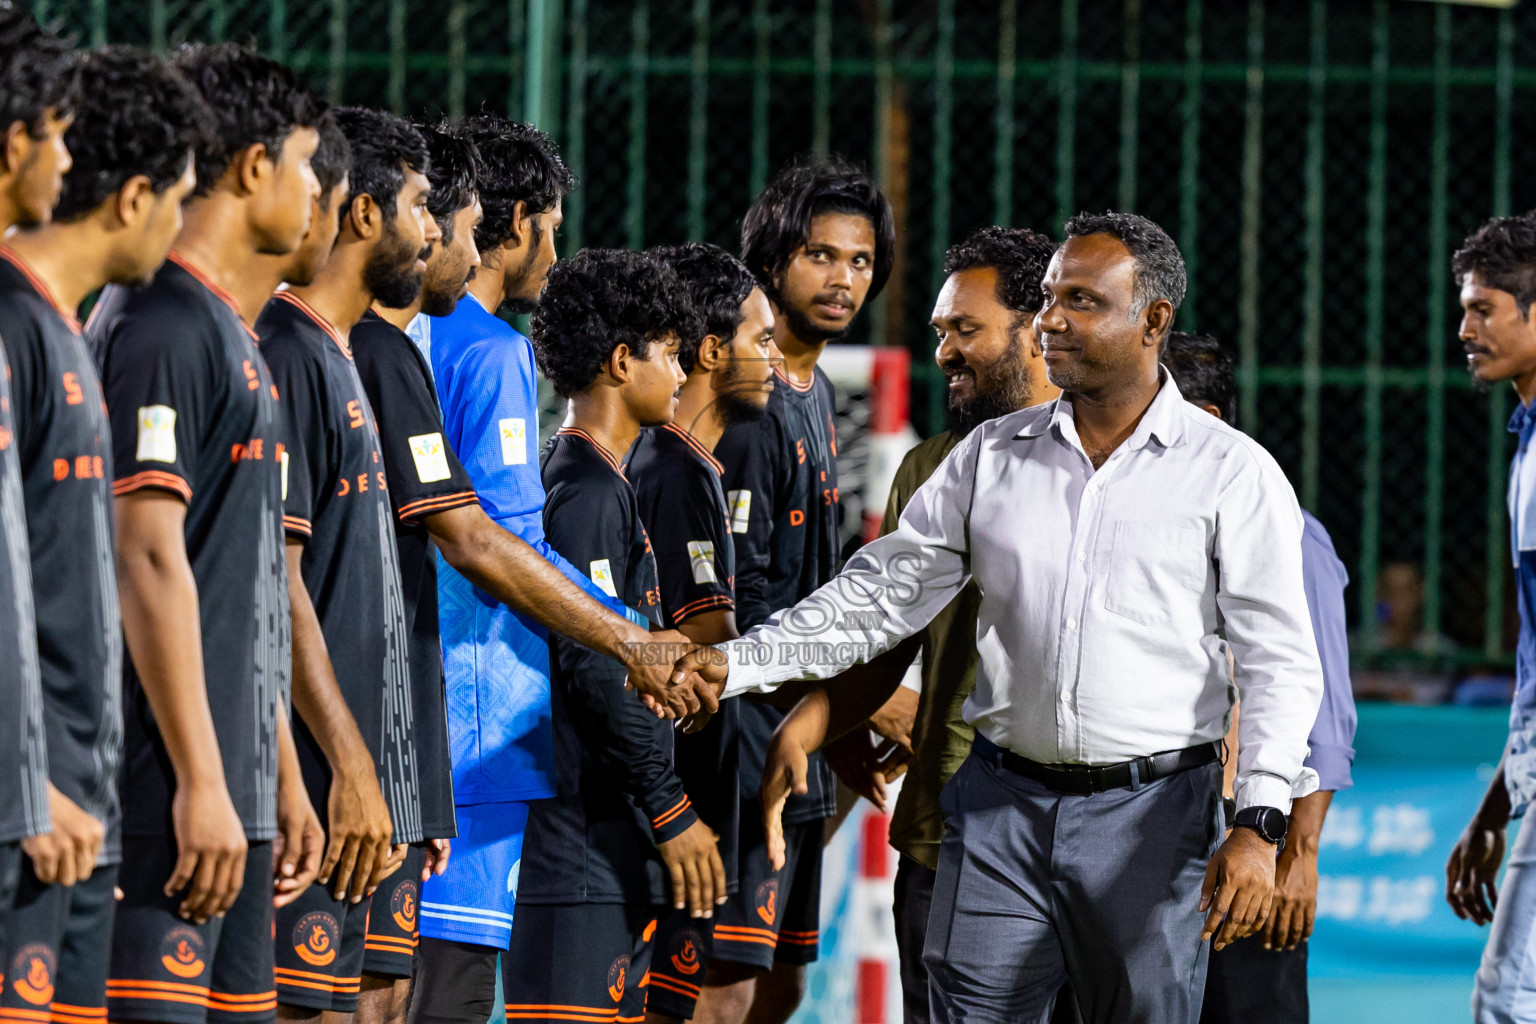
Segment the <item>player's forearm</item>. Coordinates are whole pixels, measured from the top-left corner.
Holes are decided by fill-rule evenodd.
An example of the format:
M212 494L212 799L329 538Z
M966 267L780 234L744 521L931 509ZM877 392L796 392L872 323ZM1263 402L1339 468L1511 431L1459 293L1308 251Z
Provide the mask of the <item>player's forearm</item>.
M372 771L372 758L339 689L320 625L302 576L303 545L289 541L287 554L292 630L292 695L293 707L334 769L366 765Z
M118 574L122 624L129 652L180 785L225 785L223 766L207 696L201 647L199 600L195 580L179 535L174 543L142 542L131 527L119 529Z
M477 505L435 514L424 520L445 560L472 583L508 607L531 618L547 628L615 660L628 661L632 645L645 642L648 632L598 603L523 540L492 522Z
M1506 749L1492 778L1473 820L1489 828L1502 828L1508 823L1511 811L1511 802L1505 780Z
M1296 854L1317 855L1323 824L1333 796L1332 790L1319 790L1311 794L1293 800L1287 837L1287 848L1295 847Z
M900 686L906 672L921 647L921 636L910 636L895 647L865 664L857 665L825 684L829 705L826 743L837 739L863 725L887 702Z

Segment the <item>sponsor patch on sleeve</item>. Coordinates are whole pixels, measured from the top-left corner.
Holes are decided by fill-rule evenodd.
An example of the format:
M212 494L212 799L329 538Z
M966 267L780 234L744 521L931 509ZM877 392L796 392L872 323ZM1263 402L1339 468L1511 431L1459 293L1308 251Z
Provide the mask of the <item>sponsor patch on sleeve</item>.
M445 452L445 441L440 431L428 434L413 436L408 439L420 483L430 483L448 479L451 475Z
M714 567L714 550L712 542L702 541L688 541L687 546L693 579L696 584L717 583L718 579Z
M499 428L502 456L504 465L527 465L527 438L526 421L522 418L504 418L499 421Z
M289 466L290 460L288 452L285 450L280 453L279 458L281 477L281 500L286 501L288 497L289 485Z
M730 510L730 524L732 533L746 533L748 529L752 494L749 489L728 491L727 497Z
M611 597L617 597L610 560L605 559L591 561L589 568L589 575L593 582L602 590Z
M172 463L177 462L177 447L175 434L176 410L164 405L152 405L139 408L136 460L142 462L148 461Z

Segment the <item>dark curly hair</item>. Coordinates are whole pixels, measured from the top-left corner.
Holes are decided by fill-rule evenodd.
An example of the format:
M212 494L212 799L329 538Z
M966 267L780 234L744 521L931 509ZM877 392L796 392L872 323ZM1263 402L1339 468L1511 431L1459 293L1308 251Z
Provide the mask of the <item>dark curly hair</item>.
M531 338L539 368L561 397L569 398L588 389L601 373L608 357L622 343L639 358L646 359L650 344L673 332L681 336L702 333L702 323L676 273L662 261L634 251L588 248L552 267L543 296L531 319Z
M1481 225L1452 257L1453 274L1459 285L1475 274L1484 286L1506 292L1513 296L1523 319L1528 319L1531 306L1536 300L1536 211L1520 215L1492 218Z
M1224 422L1235 427L1237 423L1237 389L1234 359L1213 336L1174 331L1169 333L1160 359L1173 376L1183 397L1188 401L1216 406Z
M331 112L327 112L323 117L319 126L319 143L310 163L321 190L320 201L322 211L329 212L330 192L350 174L352 160L351 149L347 137Z
M262 143L276 160L286 139L298 127L318 128L328 105L305 85L292 70L248 48L230 43L209 45L185 45L175 57L177 66L201 93L216 120L216 130L196 156L197 196L207 196L238 154L252 146Z
M1064 233L1068 239L1104 233L1116 238L1125 246L1135 261L1135 269L1131 317L1137 316L1154 302L1164 300L1171 302L1175 315L1185 296L1187 285L1185 264L1178 247L1159 225L1140 215L1107 211L1101 214L1080 213L1065 224Z
M393 216L399 193L404 184L406 169L426 174L429 162L427 143L419 131L403 118L375 109L354 106L335 109L332 113L348 142L351 154L350 190L347 202L338 213L345 217L356 198L366 194L383 210L386 225L394 225Z
M474 146L467 139L457 136L445 125L430 126L417 122L415 126L425 139L429 153L428 177L431 184L427 205L442 234L442 242L445 246L453 240L454 218L459 212L473 203L477 195L477 181L482 173L481 162Z
M73 112L78 96L72 39L57 37L44 31L31 16L9 0L0 1L0 130L21 121L34 138L42 137L46 112L51 109L60 117Z
M998 274L996 289L998 300L1007 308L1021 314L1033 314L1043 306L1042 281L1056 245L1047 237L1030 229L987 226L973 231L965 240L949 248L945 253L943 271L946 276L974 268L993 268Z
M163 192L181 178L193 153L213 132L213 118L196 89L175 68L144 50L119 45L84 54L79 61L80 90L75 107L75 119L64 137L74 162L65 178L53 217L58 223L80 219L114 196L132 176L145 175L156 193Z
M876 240L872 281L866 301L874 299L883 289L892 273L895 251L895 226L891 204L866 171L840 155L820 161L803 155L793 160L771 179L745 215L741 233L741 260L757 277L768 296L776 298L772 279L783 271L794 251L806 242L814 216L835 213L862 215L870 221Z
M542 232L537 216L553 209L557 202L576 187L576 179L563 162L554 141L545 133L531 126L489 113L479 113L466 119L457 130L475 146L480 162L477 184L484 217L475 233L476 244L482 254L492 251L511 237L515 204L522 201L533 220L534 239Z
M676 273L698 316L700 330L696 334L682 335L678 358L684 373L692 373L703 337L710 334L729 342L743 320L742 305L758 284L746 266L720 247L706 243L691 242L678 245L660 246L647 250L650 256L666 264Z

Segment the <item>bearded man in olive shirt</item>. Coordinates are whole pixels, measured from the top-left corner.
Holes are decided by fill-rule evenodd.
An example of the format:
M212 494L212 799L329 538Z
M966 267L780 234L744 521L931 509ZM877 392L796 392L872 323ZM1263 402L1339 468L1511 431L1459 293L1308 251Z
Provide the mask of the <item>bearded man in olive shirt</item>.
M973 581L921 631L874 661L807 695L781 728L768 752L763 804L771 807L767 785L784 777L784 760L864 723L912 750L909 770L891 819L890 843L900 854L896 878L895 914L904 1001L904 1024L927 1024L928 986L922 955L944 824L938 794L970 752L975 731L962 719L962 704L975 687L977 666L976 627L981 594ZM1025 228L983 227L946 252L945 279L930 320L938 339L935 358L948 383L946 430L910 449L895 475L880 534L893 532L908 501L951 451L981 422L1054 399L1060 391L1047 380L1041 350L1031 322L1042 301L1041 281L1055 246L1047 238ZM922 691L900 688L900 679L921 650Z

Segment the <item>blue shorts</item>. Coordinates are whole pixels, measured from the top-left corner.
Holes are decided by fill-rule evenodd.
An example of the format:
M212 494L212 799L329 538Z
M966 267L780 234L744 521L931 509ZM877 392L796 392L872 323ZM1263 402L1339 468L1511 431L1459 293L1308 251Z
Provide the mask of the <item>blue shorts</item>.
M509 802L456 806L458 836L451 842L451 854L446 872L421 885L420 936L448 940L508 949L512 929L514 905L528 810L527 803Z

